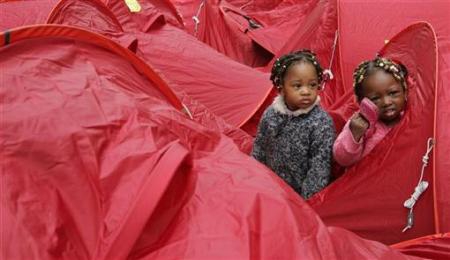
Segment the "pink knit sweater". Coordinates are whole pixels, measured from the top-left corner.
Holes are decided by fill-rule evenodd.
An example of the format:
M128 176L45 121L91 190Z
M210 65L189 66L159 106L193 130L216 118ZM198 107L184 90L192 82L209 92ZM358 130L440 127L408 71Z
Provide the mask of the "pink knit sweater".
M358 142L354 139L349 126L351 120L349 120L344 127L342 131L337 138L333 146L333 154L334 158L340 165L345 166L349 166L357 162L366 155L384 138L391 128L379 121L378 120L374 126L374 129L368 129L363 137Z

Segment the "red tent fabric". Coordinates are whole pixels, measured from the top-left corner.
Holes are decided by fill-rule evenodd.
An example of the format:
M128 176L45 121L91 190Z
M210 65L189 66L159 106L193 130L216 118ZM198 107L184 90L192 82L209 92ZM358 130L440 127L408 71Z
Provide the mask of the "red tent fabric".
M185 93L198 102L204 105L216 115L222 118L228 123L236 127L240 127L249 120L265 99L271 89L271 85L268 79L269 75L252 69L239 63L235 62L211 49L183 31L167 23L163 23L156 26L149 26L145 32L134 32L140 43L140 56L162 73L176 90ZM129 24L130 17L135 15L127 11L125 4L121 1L108 1L108 7L115 11L115 15L121 18L122 24ZM138 24L133 27L141 28L142 24ZM178 61L168 63L168 59ZM173 41L174 37L178 41Z
M385 247L372 242L361 240L339 229L325 228L321 222L311 224L311 228L321 230L314 239L324 239L329 242L328 246L319 250L313 249L315 243L310 244L301 242L301 246L297 246L304 236L313 234L311 230L303 232L304 224L297 219L287 221L287 225L298 227L293 231L280 230L279 237L282 233L299 238L288 245L292 247L292 252L296 252L289 255L282 253L281 250L273 254L250 246L248 248L235 246L232 241L236 240L236 233L227 229L234 226L231 224L225 224L217 229L220 231L215 233L226 234L223 240L214 237L214 245L220 248L213 247L204 250L207 253L201 255L191 250L199 250L205 243L197 233L193 233L189 228L192 225L201 227L198 229L204 233L210 232L210 222L198 224L196 219L190 219L188 213L178 214L178 210L189 208L189 211L200 207L198 203L191 200L184 205L185 200L168 210L168 205L171 205L174 197L179 197L179 190L187 191L188 194L193 191L188 186L197 186L197 178L203 178L209 184L213 182L220 182L210 175L213 170L208 169L212 166L225 168L238 174L241 178L255 180L253 174L260 174L267 171L265 168L263 170L253 162L250 163L231 152L237 150L233 144L227 144L218 148L218 143L222 143L223 139L228 140L226 137L219 134L221 132L232 138L241 150L247 152L250 146L250 140L246 134L234 127L242 126L255 112L263 101L262 107L264 108L270 103L270 98L266 98L269 94L271 86L268 83L268 75L248 68L209 49L206 45L197 42L195 38L182 31L187 25L181 22L180 17L182 17L177 5L168 1L140 1L144 9L139 14L131 14L126 8L123 1L107 1L107 7L98 1L61 1L52 11L47 22L80 26L108 37L135 52L152 66L142 65L142 61L113 42L97 35L88 37L84 33L74 33L80 31L72 28L61 27L57 31L65 35L63 38L82 37L78 41L85 42L81 44L90 44L104 49L119 60L124 59L154 83L136 83L134 78L131 89L124 74L137 75L129 66L120 73L121 79L118 81L125 84L117 84L111 77L117 73L117 68L111 70L111 74L103 73L108 76L100 77L102 85L105 77L109 85L112 82L112 88L117 88L122 92L125 87L127 94L138 100L139 105L136 105L141 114L142 106L153 111L151 113L161 113L161 111L169 111L167 114L159 115L166 119L158 118L157 126L153 126L155 130L167 125L171 127L182 124L182 129L175 130L170 128L170 131L175 132L175 138L183 139L184 148L161 141L168 137L156 130L153 143L161 144L162 142L168 146L160 149L160 146L155 148L147 148L157 150L158 157L163 159L148 159L153 161L146 163L156 170L151 172L167 172L167 178L174 178L169 182L164 176L152 177L142 181L145 177L133 170L132 177L121 177L119 172L129 168L128 157L122 160L119 158L124 153L114 150L112 157L128 166L122 166L113 174L115 177L109 178L108 182L113 182L115 191L111 193L120 194L123 187L122 178L128 181L135 180L133 176L141 176L139 180L143 183L141 189L138 188L136 190L142 190L142 193L137 192L133 198L126 200L132 205L125 210L122 204L124 201L119 194L120 201L115 201L116 205L119 205L121 209L111 212L109 216L114 219L126 216L116 226L114 221L108 223L115 228L115 231L108 234L102 242L103 244L94 250L91 241L99 241L104 238L99 238L92 230L78 228L85 221L80 217L83 214L74 209L79 201L74 201L64 204L70 196L64 191L62 203L54 194L48 191L46 187L40 190L28 182L29 176L34 176L29 174L35 165L28 165L25 171L27 176L17 180L13 178L8 179L18 183L17 186L13 186L12 193L14 196L2 201L2 207L11 209L10 204L17 191L26 186L32 195L34 192L48 194L40 198L28 194L24 196L29 199L54 201L69 208L68 213L64 211L63 214L55 204L49 204L47 208L53 215L63 216L64 221L59 219L53 223L51 219L46 222L40 219L28 225L22 225L23 221L28 221L29 217L37 212L32 207L19 208L24 211L16 211L16 208L10 211L5 211L4 215L6 223L18 223L13 226L19 229L10 228L5 233L13 241L3 253L12 256L18 252L25 252L22 258L30 258L32 254L46 255L48 252L57 259L63 253L74 258L92 258L94 256L109 258L114 255L134 256L133 257L160 256L179 256L180 249L190 252L183 256L208 257L224 256L226 254L218 249L228 248L222 245L232 245L237 250L231 251L229 257L239 257L243 255L267 255L280 257L304 256L295 250L303 250L318 258L318 253L326 256L342 256L342 250L346 245L337 240L338 236L353 242L354 255L345 255L348 258L360 258L360 257L398 257L395 253L389 251ZM372 199L379 199L379 185L392 179L383 176L389 177L396 172L395 169L375 168L384 173L376 178L363 179L371 173L364 173L362 178L345 177L345 181L338 180L338 183L347 183L342 192L348 192L341 197L352 199L352 196L361 195L361 190L352 188L370 182L371 185L363 192L365 197L353 205L330 209L330 204L321 205L320 199L311 202L322 210L320 211L326 222L342 226L372 239L378 239L386 243L403 240L402 239L413 238L424 234L430 234L446 229L449 222L449 203L445 191L448 190L447 185L449 176L445 169L448 169L448 161L444 160L450 146L445 140L448 140L448 131L446 129L446 119L450 113L446 105L450 101L444 86L449 79L448 67L445 65L448 57L449 43L447 34L442 30L443 27L438 27L437 43L438 47L437 85L438 98L436 99L437 105L435 111L436 127L434 129L437 142L433 156L434 164L427 167L427 177L431 176L430 171L433 171L435 180L432 187L426 192L427 195L421 198L415 210L415 226L406 236L399 236L396 230L390 233L384 229L394 226L395 229L404 224L406 216L403 211L400 215L398 211L401 208L402 201L392 206L397 197L390 202L382 204L378 202L371 208L366 206L373 206ZM322 1L307 8L314 8L310 10L321 10L321 12L314 12L303 19L308 26L298 28L284 48L297 48L296 46L303 46L318 50L319 57L329 57L332 51L332 44L334 39L334 29L337 23L334 21L336 6L333 1ZM328 109L337 120L343 121L355 110L352 93L348 92L334 103ZM178 172L186 172L186 165L196 164L189 159L193 154L207 154L214 150L217 154L204 161L199 170L210 173L204 175L197 172L189 174L195 181L187 180L175 176ZM55 36L52 27L38 27L15 32L1 41L17 41L31 37ZM251 188L246 196L250 198L232 209L236 216L241 216L233 219L249 219L248 215L242 214L240 210L247 212L247 204L254 205L254 201L261 201L260 195L253 194L256 191L259 194L259 190ZM408 63L412 58L405 54L405 49L409 48L409 43L403 42L403 45L398 42L388 47L388 54ZM412 191L416 179L397 178L400 188L392 186L398 194L403 193L405 200ZM28 229L37 229L37 227L47 226L55 226L55 223L76 222L76 228L70 225L56 229L48 228L50 230L48 236L39 232L33 233L33 237L27 236L24 232ZM155 181L161 189L149 208L142 207L140 203L150 196L144 192L145 185L152 186ZM395 154L395 146L399 143L405 147L412 143L398 137L400 134L394 134L379 150L390 149L388 154ZM244 13L251 14L254 19L259 12L261 19L265 18L263 14L269 9L269 6L263 7L254 1L255 5L243 6ZM181 111L183 104L191 111L195 121L203 126L185 120L187 119L177 113L174 114L173 109L168 108L168 102ZM336 205L344 205L337 198L341 191L332 190L337 187L339 190L343 187L340 184L331 187L322 195L338 202ZM325 94L329 95L324 97L341 96L344 89L337 81L336 86L328 85ZM204 208L204 211L195 211L201 213L196 215L205 220L212 216L209 212L217 207L217 201L208 201L209 206ZM228 195L242 189L242 186L233 186L223 190L216 191L217 196L226 199ZM84 183L84 180L76 180L76 177L70 177L67 183L57 180L53 182L61 185L58 189L64 189L66 184L74 186L73 182L81 185L93 185ZM225 9L233 24L238 21L248 24L247 20L239 20L243 14L237 14L232 9ZM433 255L445 256L445 245L448 244L447 240L442 240L437 247L432 250ZM270 31L267 27L267 35L262 33L263 30L255 30L248 33L254 42L259 32L260 39L271 39L268 36ZM425 126L427 121L421 117L430 113L429 107L424 107L424 114L419 115L417 111L409 114L410 118L420 118L415 124L423 121ZM369 221L380 218L375 216L387 207L393 207L387 210L391 214L388 216L382 215L387 220L381 224L379 221L375 223ZM423 154L424 144L419 147L418 142L416 152L407 151L406 148L400 151L406 152L407 156L420 157ZM431 71L420 66L421 72L415 76L420 79L419 81L428 82L429 77L422 78L422 75L428 75ZM20 157L17 161L8 161L6 165L9 167L39 156ZM354 176L366 171L366 167L378 166L377 163L370 163L357 168L360 170L349 170L349 172L359 171L359 173L349 173ZM146 222L162 223L161 228L155 232L154 227L145 227L140 234L139 232ZM12 23L14 26L28 24L26 15L16 16L19 18ZM315 218L315 216L300 211L305 211L304 206L301 205L301 210L293 210L304 219ZM81 171L77 161L90 161L93 158L86 156L75 162L71 173ZM416 100L430 99L429 90L416 93ZM66 76L66 70L57 71L57 63L54 71L58 83ZM434 217L435 223L431 231L427 223L423 224L423 217ZM311 28L318 28L318 36L296 38L295 35L309 35ZM284 194L279 208L267 206L266 211L276 210L284 212ZM101 225L93 220L96 216L89 215L87 222L92 228ZM42 248L50 248L47 253L35 248L34 240L37 237ZM409 171L411 168L416 173L419 165L409 164L400 170ZM406 128L408 133L417 132L419 129L410 125L404 125L402 129ZM227 170L223 178L232 180L233 183L242 182L242 179L234 180ZM23 248L16 251L18 245L14 244L24 238L28 242L23 245ZM264 238L264 243L272 244L283 240L280 239ZM38 154L47 154L44 145L37 145ZM174 231L172 231L173 226L166 222L180 218ZM340 56L336 56L333 64L339 72ZM226 212L231 212L229 207L221 209L220 213L216 213L221 216L228 214ZM66 240L65 230L78 230ZM63 136L66 130L61 128L61 132L57 137L50 136L54 141ZM197 246L187 249L187 245L192 241L199 241ZM262 198L266 204L268 199L278 195L271 193ZM6 135L3 136L10 138L11 128L18 129L23 125L10 127ZM385 158L370 157L378 162L390 161ZM237 6L242 5L242 1L229 1L228 3ZM152 213L158 215L162 207L164 217L153 217ZM271 177L269 182L276 178L277 185L282 185L283 189L288 189L281 184L276 177ZM118 117L125 120L130 114L121 114ZM262 215L252 212L252 218L260 218ZM411 255L426 256L420 252L410 252ZM72 140L69 137L61 138L61 143ZM43 167L39 176L48 176ZM75 245L73 250L66 250L66 245ZM376 250L375 255L368 254L365 250ZM6 3L25 3L34 1L15 1ZM101 158L104 154L102 149L96 150ZM223 68L229 68L230 73L224 75ZM99 210L86 205L87 209L97 212ZM62 58L65 61L73 59L70 55ZM203 191L197 191L196 196L204 196ZM154 85L152 92L144 86ZM94 114L86 114L89 118L97 118ZM11 15L20 9L15 8L11 9ZM176 246L168 246L167 241L173 242ZM96 134L89 139L95 141L98 135ZM26 104L19 111L27 111ZM119 151L128 151L129 149L138 149L129 147ZM237 242L248 243L246 240L238 239ZM101 140L102 145L112 140ZM108 199L114 202L116 194ZM147 96L151 97L150 105L147 102ZM52 157L59 166L56 155ZM381 181L372 185L371 180ZM12 153L20 155L20 149ZM218 171L222 173L222 170L214 169L214 175ZM166 235L162 241L158 235ZM176 38L179 39L178 43L170 40ZM269 221L263 222L268 225L274 225ZM47 241L55 241L54 237L57 237L57 242L50 243ZM0 4L0 8L5 6L5 1ZM72 68L76 70L81 66L77 65ZM240 78L238 83L232 77ZM36 17L44 17L42 12ZM335 53L340 53L338 45ZM422 62L422 57L414 57ZM208 68L208 74L206 76L204 70ZM162 196L162 201L158 201L158 196ZM300 229L301 235L294 233ZM130 106L126 101L127 112ZM344 214L350 214L349 218L344 217ZM96 76L86 76L87 78L95 78ZM187 243L178 243L181 239ZM30 136L25 131L23 136ZM217 165L217 160L224 164ZM279 219L287 216L276 216ZM255 95L255 87L259 88ZM138 124L142 123L139 116ZM177 60L177 63L167 61ZM410 69L416 66L410 64ZM216 115L226 118L226 121ZM108 193L102 199L108 198ZM359 220L361 225L355 225ZM16 231L25 226L22 231ZM128 130L123 131L127 136ZM216 140L219 135L221 141ZM205 192L209 192L209 185ZM434 193L430 200L430 193ZM374 208L382 209L378 212ZM413 82L413 85L422 83ZM203 127L210 129L207 132ZM17 138L20 134L14 133ZM39 202L31 205L40 205ZM76 221L66 220L72 218ZM77 109L82 111L82 106ZM67 151L72 156L73 152ZM90 19L84 19L89 15ZM4 28L10 28L12 24ZM57 61L60 57L54 57ZM193 89L193 86L201 86ZM256 177L258 183L260 177ZM292 200L291 195L287 199ZM242 201L242 198L234 198ZM367 205L363 205L366 199ZM255 230L251 224L249 227ZM244 183L253 187L252 184ZM89 58L93 53L87 55ZM36 141L32 138L30 142ZM242 174L243 171L249 175ZM119 210L122 213L116 214ZM165 56L160 54L165 52ZM409 185L408 188L402 186ZM387 223L395 219L392 223ZM51 230L56 230L53 234ZM381 240L379 236L384 236ZM275 27L269 28L275 30ZM158 163L152 162L158 160ZM170 195L161 195L161 194L170 194ZM427 204L427 206L418 205Z
M186 30L213 48L237 61L252 67L265 67L269 61L280 54L286 44L290 44L291 39L306 38L310 36L316 37L318 31L314 31L318 24L314 21L321 17L328 17L322 12L331 4L327 1L310 0L306 1L239 1L225 0L195 2L191 1L173 0L174 4L181 12L184 21L187 25ZM198 24L192 23L193 19L198 21ZM306 34L300 35L299 30Z
M409 27L392 39L380 53L401 62L407 67L409 74L408 84L409 88L407 108L403 119L371 153L355 165L347 169L345 174L309 201L311 205L328 225L339 226L353 231L362 236L389 244L435 233L433 197L435 182L434 175L435 169L433 163L425 169L425 180L429 181L431 186L422 196L414 208L414 227L403 234L402 230L406 223L407 209L402 206L404 201L409 198L418 182L422 165L422 157L426 151L428 138L435 138L434 128L435 122L435 97L437 89L437 49L435 35L431 25L424 23L419 23ZM409 44L414 38L415 46Z
M103 35L114 40L135 53L137 50L137 39L133 35L125 33L120 23L111 11L103 4L99 1L59 1L57 5L54 6L45 23L52 24L63 24L83 28Z
M405 254L411 255L418 256L429 259L448 259L450 252L450 233L440 233L442 234L437 234L423 237L407 241L402 242L391 246L391 247L399 250Z
M117 24L114 14L101 3L96 1L61 1L51 14L48 22L82 27L100 33L124 44L127 48L131 39L133 40L134 48L141 57L157 71L184 102L195 120L210 128L218 129L234 139L244 152L250 153L252 138L237 127L254 112L257 101L262 98L265 92L255 93L253 84L260 84L264 86L267 82L265 74L251 69L229 59L211 50L183 31L169 24L161 23L157 25L147 23L148 33L137 32L123 32L121 27ZM120 1L113 2L109 1L110 9L114 10L128 28L140 28L143 24L135 24L124 2ZM223 70L224 66L228 68L227 74L234 77L225 77ZM158 17L163 15L153 10L153 14ZM226 104L222 103L225 99L234 100ZM223 97L224 99L211 98L212 96ZM205 68L209 68L209 73L205 73ZM239 82L235 82L234 78L240 78ZM177 60L177 62L166 62L169 60ZM91 14L86 19L86 13ZM184 47L180 50L181 43ZM176 42L171 39L177 38Z
M344 122L357 110L352 91L347 89L351 86L351 73L358 63L364 59L372 58L378 49L383 46L384 42L401 29L412 22L426 19L436 28L437 34L438 60L439 64L435 73L439 74L437 86L438 94L436 110L431 116L436 117L435 124L436 138L437 142L435 148L436 158L434 162L435 166L434 199L429 203L434 204L434 226L435 232L447 231L450 222L449 211L449 203L445 191L449 189L446 183L450 183L448 171L449 162L444 157L450 152L447 140L449 139L445 118L450 114L445 104L450 101L444 86L450 77L448 65L450 61L448 57L450 44L447 19L442 19L450 8L447 3L440 1L433 1L427 4L419 3L412 3L408 5L384 1L378 2L357 3L350 1L323 1L315 5L319 15L310 12L302 25L279 53L283 53L306 47L319 50L318 52L325 60L324 64L334 63L332 67L336 79L329 84L322 96L324 100L323 104L332 116L338 131L342 128ZM253 18L252 11L257 10L262 13L269 14L272 7L273 8L281 3L277 2L265 9L261 0L248 5L240 1L229 1L237 6L242 5L242 9ZM262 112L270 103L270 98L276 93L272 92L254 116L242 128L250 133L254 133ZM327 60L333 48L333 31L338 28L338 42L333 61ZM316 28L315 34L308 33L312 28ZM253 35L261 30L248 31ZM424 12L431 8L437 12ZM273 30L281 29L274 26Z
M47 1L35 0L20 1L12 0L2 0L0 3L0 31L26 25L31 25L40 23L44 24L48 15L51 11L53 7L58 1L56 0L45 0Z
M100 230L105 229L105 234L110 234L111 228L118 225L116 211L123 212L136 197L135 182L143 179L162 155L166 148L160 149L149 141L144 133L151 134L150 129L137 131L134 126L140 118L130 97L152 103L179 106L163 85L158 85L158 79L148 71L148 67L115 43L92 33L73 28L56 26L37 26L1 33L2 46L0 50L2 73L2 128L1 132L2 154L2 259L58 258L87 259L94 255L99 246ZM129 192L120 194L114 193L118 187ZM3 42L7 36L10 42Z
M232 60L212 50L188 34L169 25L165 25L157 30L153 30L145 34L137 34L140 44L141 56L165 76L173 88L184 92L230 124L236 127L240 127L251 118L263 101L272 87L267 73L259 72ZM176 60L177 62L170 63L166 60ZM179 48L182 42L183 47ZM176 42L172 41L176 37Z
M170 83L172 88L179 92L185 93L233 126L238 127L245 123L253 114L270 89L270 83L267 79L268 75L254 70L220 55L178 28L164 22L158 23L156 17L165 17L164 13L159 13L157 7L145 10L153 15L153 24L146 22L145 24L133 22L134 14L129 12L123 1L108 1L108 8L113 11L115 16L119 18L125 30L129 29L128 34L138 39L138 55L145 59L152 67ZM94 1L61 1L66 4L64 8L60 8L62 15L54 11L49 22L53 23L61 23L89 28L96 27L91 29L111 38L112 30L108 28L97 31L109 22L103 18L100 8L89 8L89 3ZM90 10L94 13L98 12L99 16L91 16L95 21L89 19L81 20L82 14L77 15L75 5L82 6L83 10ZM130 28L143 28L147 29L143 32L134 31ZM177 60L168 64L167 60ZM233 102L223 102L223 100L232 100ZM223 68L228 68L225 74ZM174 37L178 41L173 41Z
M249 31L255 29L251 24L258 24L258 21L251 19L246 12L241 9L222 0L212 0L210 1L202 1L199 9L197 18L199 21L195 35L201 41L209 45L216 50L241 63L245 64L252 67L261 67L267 64L273 57L272 53L258 42L247 35ZM184 19L191 19L188 16Z
M137 1L139 8L140 8L138 12L131 12L130 9L125 1L121 1L121 5L117 5L118 0L103 0L102 2L114 13L127 31L146 31L157 22L166 22L180 28L184 28L184 23L181 15L172 2L168 0L161 0L157 1L153 0ZM123 12L123 8L122 5L126 6L126 12Z
M420 21L427 21L434 27L437 34L439 47L446 46L444 52L448 52L448 43L450 35L450 21L445 18L450 10L450 2L446 1L434 0L425 2L419 1L412 1L407 4L397 1L388 1L390 0L358 2L345 0L339 0L338 5L339 23L341 66L344 79L344 87L348 89L352 87L352 81L351 76L354 68L363 60L372 58L377 51L382 48L386 41L391 38L404 28L412 23Z
M195 22L193 18L193 17L197 15L197 12L201 11L202 5L201 7L202 2L201 1L179 0L170 0L171 4L172 3L180 17L182 18L184 27L183 29L192 35L195 35Z
M2 127L0 132L2 180L1 215L2 219L1 256L7 259L46 259L179 258L188 259L211 258L280 258L369 259L413 259L377 242L364 240L347 231L337 228L327 228L313 210L281 180L266 168L240 151L232 140L216 131L210 130L191 120L177 109L177 103L165 92L166 88L126 49L94 33L66 26L48 25L28 27L0 34L3 44L0 49L0 65L4 68L2 80ZM11 41L4 43L7 36Z
M435 231L437 233L450 231L450 202L446 193L450 186L449 161L445 159L450 151L448 140L450 139L447 123L450 112L447 104L450 100L446 86L450 83L450 30L450 20L445 18L450 8L450 2L442 1L430 1L426 3L418 1L406 4L393 1L369 1L362 3L342 0L337 2L338 8L339 50L337 59L338 63L335 74L339 73L344 82L337 86L342 89L348 89L348 93L344 95L329 108L330 112L335 115L335 122L342 122L339 118L348 118L354 110L354 100L351 88L352 84L351 73L358 63L365 59L370 59L392 36L411 23L419 21L428 21L433 27L436 34L437 56L437 96L434 116L436 142L434 150L435 155L434 163L434 207L436 211L434 215ZM415 40L411 40L405 49L415 47Z

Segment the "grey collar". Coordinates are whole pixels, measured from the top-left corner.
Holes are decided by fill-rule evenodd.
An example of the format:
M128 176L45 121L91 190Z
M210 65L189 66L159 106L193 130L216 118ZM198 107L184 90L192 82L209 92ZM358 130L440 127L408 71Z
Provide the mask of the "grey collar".
M293 111L288 108L285 103L284 98L280 95L278 95L274 100L272 104L272 106L276 112L280 113L281 114L292 116L297 116L306 114L310 112L314 107L320 103L320 98L318 95L314 103L310 106L306 108L296 109L298 110Z

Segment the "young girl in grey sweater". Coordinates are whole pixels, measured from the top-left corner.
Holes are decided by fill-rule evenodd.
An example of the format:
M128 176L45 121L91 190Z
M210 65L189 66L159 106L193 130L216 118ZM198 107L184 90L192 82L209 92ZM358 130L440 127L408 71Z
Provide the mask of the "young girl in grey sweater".
M334 126L331 117L319 106L320 100L319 93L323 77L323 71L314 53L308 50L303 50L282 56L273 65L271 76L271 80L279 92L272 105L267 108L261 119L253 147L252 156L269 167L299 194L306 199L323 189L330 181L332 147L335 137Z

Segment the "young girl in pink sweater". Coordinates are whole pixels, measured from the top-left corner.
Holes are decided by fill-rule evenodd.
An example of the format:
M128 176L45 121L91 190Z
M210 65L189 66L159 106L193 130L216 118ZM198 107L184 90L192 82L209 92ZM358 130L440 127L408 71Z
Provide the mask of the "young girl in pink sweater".
M378 57L373 60L362 62L356 69L353 74L354 82L354 91L361 108L346 124L334 143L333 150L334 160L343 166L349 166L357 162L371 151L401 119L407 98L406 70L403 66L398 64L387 58Z

